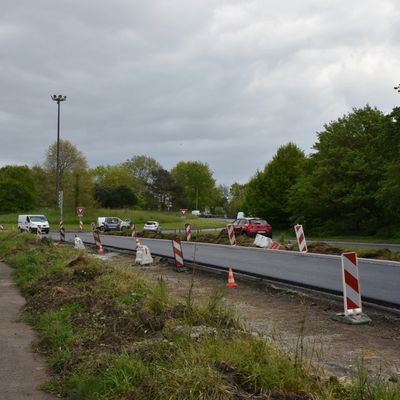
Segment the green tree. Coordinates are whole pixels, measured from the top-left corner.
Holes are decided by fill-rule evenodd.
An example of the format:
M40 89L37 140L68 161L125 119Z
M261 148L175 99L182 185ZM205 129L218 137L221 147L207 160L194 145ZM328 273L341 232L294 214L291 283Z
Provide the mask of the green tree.
M119 186L126 186L136 191L137 191L141 184L140 180L134 176L126 165L102 165L98 166L92 170L92 174L96 183L97 184L114 187Z
M162 210L178 209L185 205L185 195L183 186L175 180L171 173L164 169L160 168L152 171L152 175L150 178L150 182L148 187L151 198L150 207Z
M138 196L140 206L143 208L151 208L154 198L150 190L150 186L154 177L154 171L158 171L163 169L160 163L159 163L153 158L148 156L142 155L136 155L131 158L122 164L122 166L127 168L135 179L139 182L139 186L135 189Z
M31 170L26 166L6 166L0 169L0 212L6 213L4 212L26 211L32 209L35 205L36 192L33 178Z
M129 208L134 206L137 202L137 198L133 190L128 187L123 185L115 186L111 186L96 184L94 189L94 193L96 201L103 207L108 208L121 208L125 207Z
M88 206L93 204L93 187L92 176L89 170L85 156L73 144L66 140L60 140L60 177L61 187L64 193L64 205L67 207ZM49 193L49 198L42 200L47 206L53 206L57 205L56 184L57 145L56 142L48 147L44 164L44 168L48 175L48 179L44 180L43 184L45 183L54 189L51 195ZM41 174L37 169L35 176L40 178ZM42 183L37 182L36 187ZM47 188L45 193L49 192Z
M247 184L233 183L229 190L229 194L228 198L229 200L227 212L228 212L228 215L233 217L236 216L239 211L247 211L246 204L246 200Z
M188 207L198 209L212 208L215 200L215 191L216 187L212 172L208 164L197 161L191 161L185 162L181 161L171 170L171 174L176 180L178 182L183 185L188 203Z
M386 159L385 150L388 133L388 119L382 112L367 105L361 109L355 109L350 113L324 126L325 130L318 134L318 142L313 146L316 151L311 157L312 170L294 187L290 197L290 207L295 219L301 216L306 219L310 226L318 226L326 232L343 233L374 233L381 222L382 213L377 204L376 194L385 169Z
M249 183L246 198L246 204L251 213L264 217L271 221L276 227L287 227L290 223L290 211L288 207L288 199L291 188L295 184L302 174L305 160L304 152L299 149L294 143L289 143L279 148L271 161L265 167L263 172L256 175Z

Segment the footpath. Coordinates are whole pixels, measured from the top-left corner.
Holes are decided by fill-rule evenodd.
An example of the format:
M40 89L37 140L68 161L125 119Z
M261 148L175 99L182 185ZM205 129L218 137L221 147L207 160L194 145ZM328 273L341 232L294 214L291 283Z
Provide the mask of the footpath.
M54 397L41 391L38 387L47 380L47 378L44 360L41 360L37 354L33 353L31 346L35 336L33 330L26 324L18 320L21 314L22 307L25 305L25 301L14 284L12 278L12 269L7 265L0 262L0 400L52 400Z

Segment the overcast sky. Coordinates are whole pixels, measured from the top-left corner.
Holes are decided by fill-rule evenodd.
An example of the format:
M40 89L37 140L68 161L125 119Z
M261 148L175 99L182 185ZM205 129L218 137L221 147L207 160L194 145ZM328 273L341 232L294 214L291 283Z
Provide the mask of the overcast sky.
M57 104L49 98L53 94L67 95L67 101L61 105L61 137L70 141L83 152L91 166L120 163L133 156L144 154L155 158L168 170L181 160L199 160L209 164L218 183L245 182L271 159L278 147L292 141L308 154L324 124L368 103L385 112L400 104L400 95L393 88L400 80L400 6L398 0L278 0L112 0L38 0L32 1L0 0L0 166L8 164L33 164L42 161L49 145L57 139Z

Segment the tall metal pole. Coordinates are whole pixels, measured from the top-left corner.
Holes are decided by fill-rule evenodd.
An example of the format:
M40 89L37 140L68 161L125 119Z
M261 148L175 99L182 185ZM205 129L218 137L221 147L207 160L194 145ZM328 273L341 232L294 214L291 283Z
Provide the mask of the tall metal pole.
M56 197L58 201L58 205L60 208L60 225L63 221L63 195L61 182L60 159L60 102L65 101L67 97L62 95L51 95L52 100L56 101L58 106L57 127L57 145L56 176Z
M56 163L56 198L58 199L60 188L60 137L60 102L61 101L57 100L58 109L57 128L57 151L56 158L57 156Z

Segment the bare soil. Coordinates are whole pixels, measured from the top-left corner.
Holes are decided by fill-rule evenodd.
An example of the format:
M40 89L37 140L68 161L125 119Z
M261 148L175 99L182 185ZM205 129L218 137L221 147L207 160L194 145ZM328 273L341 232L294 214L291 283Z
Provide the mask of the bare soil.
M294 356L301 357L342 380L348 379L361 364L373 374L380 373L387 379L394 381L400 380L400 316L370 307L364 307L363 311L373 320L369 325L348 325L331 319L334 315L343 311L343 303L340 299L329 297L313 292L306 292L267 282L251 280L235 275L235 279L239 286L235 288L226 288L228 274L219 274L197 270L193 272L181 273L176 272L171 264L159 262L152 266L139 267L150 279L155 280L162 276L172 292L178 296L186 296L193 280L195 298L206 300L211 293L218 292L223 293L223 301L228 305L234 306L238 313L247 323L251 330L272 338L280 346ZM126 256L116 256L127 263L133 264L133 258Z

